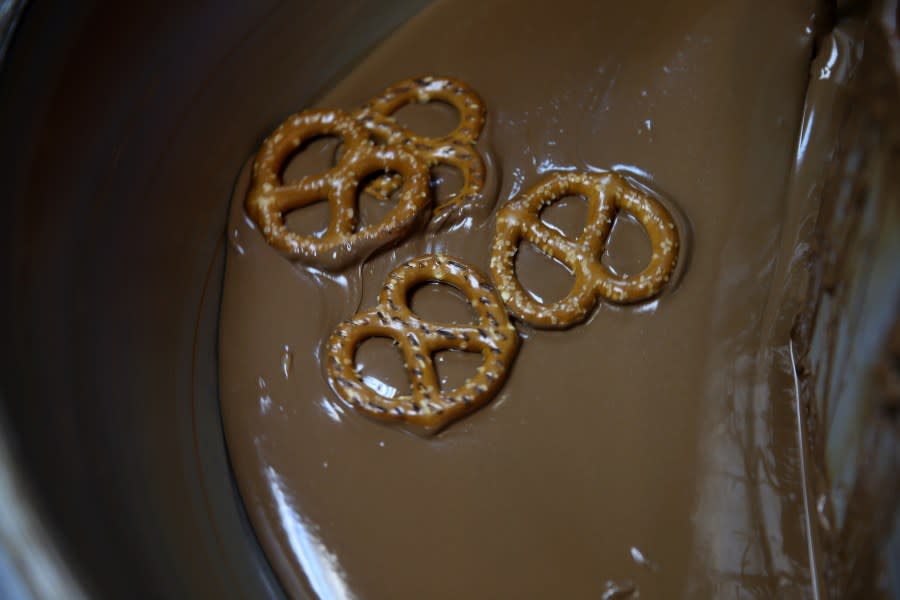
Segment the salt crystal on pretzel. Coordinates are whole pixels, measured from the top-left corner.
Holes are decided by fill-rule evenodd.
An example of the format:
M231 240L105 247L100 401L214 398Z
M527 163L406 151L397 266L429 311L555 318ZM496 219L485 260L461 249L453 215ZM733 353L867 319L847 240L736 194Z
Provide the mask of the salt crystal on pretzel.
M430 204L429 174L427 165L412 152L392 144L374 145L359 121L338 110L309 110L290 116L264 141L253 166L253 181L246 202L247 212L260 229L267 242L293 259L328 270L339 270L381 248L397 242L408 234ZM333 135L342 138L343 152L336 166L323 173L304 177L296 183L284 183L281 174L289 158L305 142L316 137ZM394 172L403 179L398 204L378 223L359 228L357 201L360 184L366 177L379 172ZM327 199L329 206L329 224L323 236L302 235L289 230L284 223L285 213L323 200Z
M395 268L388 277L375 306L358 314L339 325L327 343L326 371L330 385L342 400L367 415L382 420L401 422L421 433L435 433L451 422L481 407L496 395L506 379L519 346L518 334L496 292L485 277L458 259L438 254L419 257ZM391 398L381 395L364 383L355 363L356 352L361 343L373 337L391 338L401 350L411 383L411 394ZM462 325L427 321L416 315L408 305L409 294L418 286L428 282L439 282L452 285L465 295L477 315L477 323ZM475 375L455 390L441 390L433 359L435 352L452 349L481 353L483 360Z
M513 315L537 327L559 329L569 327L583 321L594 308L600 297L617 303L632 303L648 299L659 293L674 271L678 259L679 233L672 216L659 201L631 185L616 173L592 174L571 172L551 174L533 188L502 207L498 213L490 263L492 274L503 300ZM515 272L515 258L522 240L531 243L545 254L566 266L574 276L574 287L564 299L548 304L540 303L520 284ZM652 252L648 265L637 275L617 275L601 262L614 218L620 209L631 213L645 229L650 239ZM584 231L576 240L570 240L541 221L540 213L547 206L567 195L580 195L588 200L588 216Z
M462 186L450 199L435 208L430 227L437 227L444 223L458 220L470 210L480 198L485 184L485 165L474 145L481 133L485 122L485 106L477 94L463 82L453 78L429 76L405 80L389 87L353 114L376 137L389 143L404 145L425 161L430 169L438 165L449 165L459 170L463 180ZM391 115L406 104L423 104L433 101L444 102L456 108L460 119L456 128L446 136L434 137L422 136L400 125ZM381 177L370 184L366 191L378 198L387 198L398 186L397 178Z

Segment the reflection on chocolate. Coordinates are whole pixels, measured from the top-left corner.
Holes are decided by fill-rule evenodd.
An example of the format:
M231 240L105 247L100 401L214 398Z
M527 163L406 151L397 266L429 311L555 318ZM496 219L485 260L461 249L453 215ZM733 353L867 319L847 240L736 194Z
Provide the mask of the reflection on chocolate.
M228 231L237 230L243 252L229 248L221 321L222 410L231 460L251 520L271 562L291 595L311 590L323 598L539 598L658 597L807 597L812 585L791 388L775 357L786 348L787 334L773 326L780 305L768 301L785 286L781 266L794 252L806 196L797 192L816 175L791 169L801 122L818 2L799 2L713 1L556 2L549 11L545 4L441 0L398 30L316 104L350 111L390 83L420 72L454 75L476 89L488 108L486 127L476 146L486 161L485 195L500 207L552 172L618 172L671 200L683 240L680 281L655 300L632 307L602 303L585 324L563 332L523 328L525 339L506 385L494 401L429 440L370 421L338 401L324 378L325 341L340 322L373 305L387 275L396 265L428 253L450 254L486 273L495 215L474 215L453 230L420 233L344 272L328 275L295 267L267 246L242 213L248 175L236 187ZM610 250L604 264L627 273L649 260L644 241L633 239ZM284 378L280 359L285 343L293 349L291 377ZM809 103L829 103L834 89L812 88ZM264 377L271 406L261 410L257 381ZM366 374L379 378L379 357L366 355ZM638 563L634 548L657 568Z

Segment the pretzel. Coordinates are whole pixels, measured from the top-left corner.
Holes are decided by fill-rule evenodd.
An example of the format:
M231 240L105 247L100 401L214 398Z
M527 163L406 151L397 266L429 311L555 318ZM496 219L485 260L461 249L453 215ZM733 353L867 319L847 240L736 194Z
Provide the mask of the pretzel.
M414 153L393 144L373 145L363 125L348 115L338 110L309 110L293 115L281 124L264 142L254 164L253 181L246 203L247 212L259 227L267 242L293 259L330 270L338 270L374 251L395 242L406 235L429 205L430 197L428 168ZM379 222L359 229L356 205L360 182L369 175L387 170L397 173L402 179L402 188L398 204ZM284 166L294 152L306 141L315 137L336 135L343 140L343 152L336 166L321 174L307 176L295 183L285 184L281 176ZM329 221L327 229L321 237L298 234L287 229L284 222L284 213L324 200L329 202Z
M449 220L458 220L481 194L485 184L485 165L474 146L480 135L485 121L485 106L475 92L458 79L429 76L402 81L386 89L354 114L375 137L393 144L400 144L412 150L427 163L429 169L439 165L449 165L459 170L463 179L462 188L446 202L435 208L431 227ZM436 138L418 135L401 125L390 116L402 106L412 103L423 103L439 101L452 105L459 112L460 122L450 134ZM397 178L381 177L372 182L366 191L377 198L386 199L398 186Z
M454 258L438 254L431 254L414 259L394 269L388 277L375 307L359 313L337 327L327 344L327 376L332 387L339 397L365 414L381 420L391 420L410 424L428 433L437 432L451 422L487 403L501 388L518 349L519 337L495 291L487 279L471 267ZM392 398L383 396L364 384L355 366L355 355L360 343L373 337L389 337L400 347L412 385L411 394ZM458 288L466 297L478 316L477 323L462 325L431 322L418 317L410 308L407 300L411 291L420 284L434 281L446 283ZM450 391L441 391L433 360L434 353L448 348L480 353L484 360L475 375L458 388Z
M673 272L677 261L679 240L678 231L670 214L660 202L629 184L625 179L614 173L599 174L557 173L549 176L535 187L502 207L498 213L490 263L492 274L503 300L513 315L537 327L562 329L583 321L600 298L619 303L634 303L657 295ZM529 241L547 255L568 267L574 275L574 285L567 297L554 303L543 304L534 299L522 286L515 274L515 257L522 239ZM606 245L614 217L619 210L626 210L637 218L649 235L652 251L649 263L638 275L617 275L600 262ZM584 196L588 202L587 223L581 235L573 241L546 225L540 218L541 210L560 198L573 194Z

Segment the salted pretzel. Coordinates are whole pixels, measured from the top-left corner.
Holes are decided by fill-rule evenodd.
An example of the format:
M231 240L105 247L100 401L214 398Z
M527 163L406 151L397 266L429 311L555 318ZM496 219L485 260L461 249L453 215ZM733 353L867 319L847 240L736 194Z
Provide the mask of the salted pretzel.
M247 212L259 227L267 242L293 259L330 270L338 270L380 248L394 243L406 235L428 207L430 200L428 166L412 152L393 144L374 145L360 122L339 110L308 110L292 116L282 123L264 142L257 156L253 169L253 180L246 204ZM321 174L306 176L296 183L284 184L281 174L287 161L304 142L317 136L339 136L343 143L342 155L334 167ZM402 178L400 197L395 207L379 222L362 228L358 227L357 195L362 181L367 177L382 171L394 172ZM329 203L329 224L322 237L296 234L285 227L284 216L287 212L324 200Z
M449 165L459 170L463 178L462 188L446 202L435 208L431 223L432 228L447 220L455 220L465 215L482 193L485 181L485 165L474 145L481 133L485 120L485 107L478 95L464 83L453 78L427 76L402 81L386 89L353 114L377 139L407 147L425 161L430 169L438 165ZM459 114L460 120L456 128L446 136L432 137L419 135L400 125L391 115L403 106L412 103L425 103L439 100L453 106ZM377 198L385 199L399 186L397 177L379 177L365 190Z
M502 207L498 213L490 263L492 274L503 300L513 315L535 326L543 328L566 328L584 320L600 298L619 303L633 303L655 296L669 279L676 265L678 254L679 234L671 215L660 202L630 184L618 174L555 173L547 177L535 187ZM574 275L574 287L564 299L548 304L539 303L523 287L515 274L515 257L522 240L530 242L547 255L568 267ZM648 265L637 275L618 275L600 262L614 218L619 210L624 210L635 216L649 234L652 254ZM572 241L545 224L539 216L543 209L565 195L581 195L588 200L587 226L578 238Z
M431 254L414 259L394 269L388 277L375 307L359 313L337 327L327 344L327 376L333 389L344 401L370 416L383 420L394 420L415 426L419 432L433 433L455 420L487 403L499 390L508 374L517 351L519 339L503 305L487 278L459 260L445 255ZM364 384L355 364L355 355L360 343L374 337L390 338L400 347L411 382L411 395L387 398ZM431 322L416 315L408 306L408 298L413 289L426 282L442 282L453 286L464 294L477 314L477 323L461 325ZM448 349L482 353L483 361L475 375L457 389L441 391L433 360L434 353Z

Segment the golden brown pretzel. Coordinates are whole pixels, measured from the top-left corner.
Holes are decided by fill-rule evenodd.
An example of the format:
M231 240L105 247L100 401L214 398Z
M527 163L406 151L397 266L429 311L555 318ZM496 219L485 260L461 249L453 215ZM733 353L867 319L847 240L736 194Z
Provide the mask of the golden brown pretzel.
M491 257L491 271L502 298L513 315L535 326L545 328L565 328L582 321L595 306L599 297L618 303L638 302L656 295L671 276L677 262L679 239L678 230L669 212L656 199L634 187L618 174L555 173L547 177L535 187L504 206L498 213ZM572 291L562 300L546 305L535 300L522 286L515 275L515 256L523 238L573 271L575 281ZM615 216L618 210L626 210L637 218L650 236L652 256L644 271L632 276L620 276L610 271L600 260ZM581 195L588 200L588 216L584 231L576 240L570 240L545 224L540 217L541 210L558 199L573 194Z
M253 181L246 203L247 212L259 227L267 242L294 259L329 270L337 270L405 236L428 206L430 199L428 168L417 156L401 147L390 144L375 146L360 123L343 112L335 110L309 110L293 115L281 124L264 142L254 164ZM378 223L358 229L357 197L361 180L378 171L391 171L402 177L402 189L397 205ZM322 174L306 176L296 183L284 184L281 174L288 159L306 141L317 136L339 136L343 142L342 155L336 166ZM323 236L300 235L287 229L284 222L284 213L324 200L329 202L329 224Z
M412 150L426 162L429 168L439 165L449 165L459 170L463 179L462 188L446 202L435 208L432 222L435 226L446 220L455 220L463 217L483 191L485 180L485 165L474 145L481 133L485 120L485 107L478 95L465 84L457 79L431 76L400 81L372 99L354 114L376 138L395 144L401 144ZM426 103L431 101L440 101L452 105L459 113L460 121L456 128L445 136L433 138L419 135L402 126L390 116L397 110L408 103ZM372 182L366 191L379 198L387 198L398 185L397 178L382 177Z
M343 400L368 415L384 420L393 420L411 424L433 434L452 421L484 405L498 392L508 373L518 348L518 334L489 281L474 269L455 258L433 254L417 258L395 268L388 277L375 307L361 312L338 326L327 344L327 376L332 387ZM411 395L387 398L364 384L355 366L355 353L362 342L373 337L391 338L400 347L411 382ZM409 294L417 285L434 281L448 283L463 292L478 316L477 323L461 325L429 322L415 315L408 305ZM433 362L433 353L447 349L480 352L485 360L474 376L455 390L441 391Z

